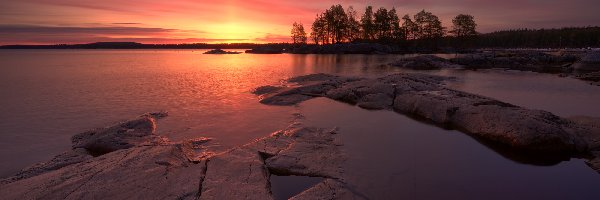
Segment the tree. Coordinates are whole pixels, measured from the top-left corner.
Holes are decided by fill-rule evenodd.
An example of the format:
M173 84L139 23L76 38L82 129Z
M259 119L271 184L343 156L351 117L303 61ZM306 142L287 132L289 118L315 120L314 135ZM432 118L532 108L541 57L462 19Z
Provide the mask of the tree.
M411 20L410 16L409 15L405 15L402 19L403 20L402 27L402 28L404 32L405 40L416 39L418 38L417 33L418 35L419 28L417 24Z
M348 17L347 22L347 31L346 35L348 36L348 40L352 42L358 39L360 39L361 35L360 30L361 26L360 22L356 19L357 14L353 7L349 6L346 11L347 17Z
M306 44L307 42L307 35L304 29L304 27L302 23L300 23L294 22L291 30L292 40L294 44Z
M334 5L329 8L331 9L326 10L325 14L325 18L327 22L327 26L329 35L332 42L333 43L343 42L347 38L345 32L347 28L347 16L345 12L343 7L339 4L338 5Z
M374 17L374 28L375 38L381 40L389 39L388 38L391 32L390 22L387 9L383 7L381 7L375 12Z
M415 22L418 28L418 31L416 35L418 39L426 39L439 38L443 36L444 34L444 27L442 27L441 22L438 17L434 15L430 12L425 12L427 11L423 10L422 11L418 13L414 16Z
M388 17L391 31L391 35L389 37L393 40L397 41L402 40L404 40L405 36L404 35L404 31L402 31L402 29L400 25L400 20L396 12L396 10L397 9L393 8L392 9L388 11Z
M315 20L312 25L311 30L311 37L315 43L316 44L320 44L318 43L324 44L326 43L326 39L327 35L326 31L326 21L322 14L318 14Z
M473 16L465 14L458 14L452 21L453 25L453 29L450 32L454 34L457 38L458 37L472 36L477 34L476 29L477 24L475 23L474 18Z
M373 40L375 35L374 30L374 15L373 11L372 6L367 6L364 13L361 18L361 28L362 26L363 39L368 40Z

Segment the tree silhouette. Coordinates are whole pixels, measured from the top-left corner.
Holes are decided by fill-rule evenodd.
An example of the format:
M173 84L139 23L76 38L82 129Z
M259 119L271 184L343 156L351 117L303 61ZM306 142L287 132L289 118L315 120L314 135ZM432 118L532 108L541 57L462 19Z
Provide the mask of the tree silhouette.
M390 21L387 9L383 7L381 7L375 12L374 17L374 23L375 35L376 39L383 40L387 39L390 34L391 36L391 30Z
M346 35L348 36L348 40L352 42L357 40L361 38L361 25L359 21L357 19L357 13L352 6L349 6L346 11L347 17L348 17L347 22L347 31Z
M430 12L425 12L427 11L423 10L422 11L418 13L414 16L415 22L418 28L417 37L419 39L430 39L439 38L443 36L444 36L444 29L441 24L441 22L438 17L434 15Z
M393 7L392 9L388 11L388 16L391 32L392 33L388 36L394 41L400 41L405 39L405 34L400 25L400 20L396 12L396 9Z
M364 41L365 40L373 40L374 38L375 32L374 15L372 6L367 6L364 13L361 18L361 24L363 36Z
M475 23L474 18L473 16L465 14L458 14L452 21L453 25L453 29L449 32L452 33L457 37L459 37L472 36L477 34L476 29L477 24Z
M419 28L416 23L412 21L409 15L407 14L402 18L403 22L402 24L402 28L404 32L405 40L409 40L416 39L418 38L418 34Z
M307 42L307 35L304 29L304 27L302 23L300 23L294 22L291 30L291 34L292 40L294 44L306 44Z
M312 25L311 30L311 37L315 43L316 44L320 44L318 43L324 44L326 43L327 33L326 21L322 14L318 14L315 20Z
M348 18L342 6L338 4L339 5L334 5L329 8L331 9L326 10L325 14L325 18L327 22L328 31L330 34L330 38L333 43L343 42L347 38L345 32L347 29L348 24L347 21Z

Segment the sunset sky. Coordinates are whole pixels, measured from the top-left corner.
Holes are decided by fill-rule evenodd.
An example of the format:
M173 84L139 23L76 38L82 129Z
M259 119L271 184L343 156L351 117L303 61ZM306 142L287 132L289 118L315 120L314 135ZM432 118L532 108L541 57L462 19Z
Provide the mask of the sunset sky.
M596 0L447 0L391 0L369 1L354 0L342 1L311 0L133 0L1 0L0 4L0 44L35 44L86 43L100 41L133 41L145 43L193 43L198 42L215 43L252 42L262 43L273 42L290 42L290 26L294 21L303 22L308 31L316 14L323 11L333 4L341 4L345 7L352 6L361 14L367 4L377 8L382 6L388 8L395 7L400 15L408 14L413 15L422 9L432 12L441 18L444 26L451 27L451 17L461 13L474 15L479 26L478 32L487 32L504 29L521 28L551 28L567 26L600 26L600 1Z

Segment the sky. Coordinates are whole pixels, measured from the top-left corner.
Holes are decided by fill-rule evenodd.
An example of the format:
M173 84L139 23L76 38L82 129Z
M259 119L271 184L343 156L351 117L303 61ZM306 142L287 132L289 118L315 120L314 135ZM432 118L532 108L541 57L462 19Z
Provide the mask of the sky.
M315 0L0 0L0 45L13 44L65 44L116 41L131 41L145 43L247 43L290 42L290 31L292 22L302 22L308 31L316 14L322 12L334 4L342 4L345 8L352 5L360 16L368 4L375 8L384 7L390 9L394 6L401 18L405 14L413 15L423 9L439 16L444 27L451 27L451 18L461 13L473 15L478 25L478 32L484 33L499 30L522 28L555 28L569 26L600 26L600 0L417 0L386 0L372 1L350 0L343 1Z

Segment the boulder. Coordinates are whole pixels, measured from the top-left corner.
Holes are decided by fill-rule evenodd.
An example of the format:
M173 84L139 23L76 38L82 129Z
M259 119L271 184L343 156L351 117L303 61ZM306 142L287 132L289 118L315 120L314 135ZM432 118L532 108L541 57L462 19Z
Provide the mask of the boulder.
M134 146L149 145L159 144L167 142L166 139L155 134L156 125L154 118L144 115L137 119L125 122L109 127L92 130L77 134L72 137L72 145L74 149L81 148L85 149L91 154L96 156L122 149L130 148Z

